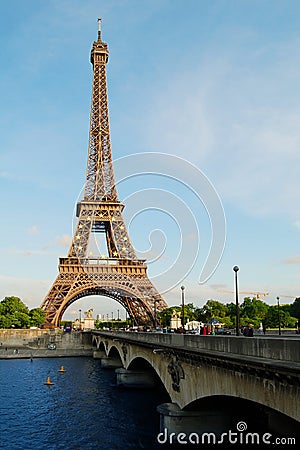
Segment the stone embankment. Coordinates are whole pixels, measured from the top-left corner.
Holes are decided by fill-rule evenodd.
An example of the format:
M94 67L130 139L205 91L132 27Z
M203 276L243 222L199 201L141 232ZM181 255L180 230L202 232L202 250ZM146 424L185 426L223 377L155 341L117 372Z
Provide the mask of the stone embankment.
M91 340L91 334L88 332L65 332L59 329L48 330L36 329L32 330L24 329L20 330L4 329L0 329L0 359L25 358L50 357L88 356L92 356L93 352Z

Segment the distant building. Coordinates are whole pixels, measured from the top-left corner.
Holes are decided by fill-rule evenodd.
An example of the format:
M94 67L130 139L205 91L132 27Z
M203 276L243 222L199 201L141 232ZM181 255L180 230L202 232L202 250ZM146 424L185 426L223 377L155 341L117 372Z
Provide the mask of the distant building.
M181 319L179 313L178 313L174 310L173 310L171 319L170 324L171 329L177 329L181 327Z
M91 330L95 329L95 321L96 319L92 317L93 311L93 309L90 309L86 312L84 312L85 317L80 321L79 319L76 319L72 324L74 329L79 330Z

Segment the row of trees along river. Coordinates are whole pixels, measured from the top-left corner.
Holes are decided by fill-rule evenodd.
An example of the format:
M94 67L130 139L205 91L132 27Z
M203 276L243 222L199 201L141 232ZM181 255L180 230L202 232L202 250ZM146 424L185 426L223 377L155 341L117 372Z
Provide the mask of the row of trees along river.
M296 328L297 324L300 319L300 297L295 299L293 303L279 306L279 314L278 311L278 305L270 305L256 298L245 297L243 301L240 305L240 323L241 327L247 326L249 323L253 323L254 328L258 328L261 323L267 328L274 328L278 327L278 319L280 316L280 324L282 328ZM208 300L204 306L200 307L195 306L191 303L186 304L184 307L185 322L194 320L200 322L207 323L213 318L224 324L225 327L232 328L235 326L236 314L236 307L235 303L229 303L225 304L215 300ZM163 326L169 326L173 310L181 314L181 306L174 306L166 309L159 314L160 321Z
M252 298L246 297L240 305L240 323L241 327L245 326L251 322L256 329L262 323L267 328L274 328L278 327L278 319L280 316L280 324L282 328L296 328L297 324L300 319L300 297L295 299L293 303L280 305L278 315L278 305L270 305L256 298ZM45 322L45 312L39 308L30 309L17 297L11 297L5 297L0 303L0 328L28 328L34 326L38 326ZM215 300L208 300L203 307L199 307L189 303L184 306L185 310L185 322L195 320L200 322L207 323L213 318L217 319L220 322L226 327L231 328L235 327L236 307L235 303L229 303L225 304ZM157 315L161 325L165 327L170 325L171 317L174 310L181 314L181 306L172 306L164 310ZM114 327L124 327L124 321L114 321ZM96 326L101 327L106 323L96 322Z

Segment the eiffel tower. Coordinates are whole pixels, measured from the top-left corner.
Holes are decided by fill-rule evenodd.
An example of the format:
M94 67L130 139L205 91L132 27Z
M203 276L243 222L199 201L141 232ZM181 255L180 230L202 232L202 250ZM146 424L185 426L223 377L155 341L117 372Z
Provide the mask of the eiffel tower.
M93 66L93 80L87 169L83 200L77 204L77 211L78 223L67 258L59 258L59 273L41 306L46 313L46 320L53 325L58 326L66 309L79 298L90 295L100 295L112 298L119 302L125 309L135 324L156 324L156 313L167 307L166 303L148 278L146 260L138 259L128 234L122 214L124 206L118 199L114 177L110 137L106 69L109 54L107 43L103 42L101 36L101 19L98 19L98 39L93 44L91 52L91 62ZM99 245L97 258L88 250L91 243L91 237L96 233L102 233L106 246L106 254L100 255Z

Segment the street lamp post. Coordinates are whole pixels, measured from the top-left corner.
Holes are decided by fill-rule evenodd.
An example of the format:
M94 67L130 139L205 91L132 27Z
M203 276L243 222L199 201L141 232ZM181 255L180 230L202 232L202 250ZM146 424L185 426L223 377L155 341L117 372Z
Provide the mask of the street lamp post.
M236 309L236 336L239 336L240 334L240 319L239 308L238 289L238 279L237 274L239 270L239 267L234 265L233 270L235 273L235 291Z
M181 286L182 296L181 294L182 306L181 304L182 310L182 319L181 319L183 330L183 332L185 328L184 327L185 318L184 311L184 294L185 286Z
M79 309L79 328L81 331L81 309Z
M280 298L278 297L277 298L278 315L278 334L281 335L281 331L280 316L280 306L279 302Z

